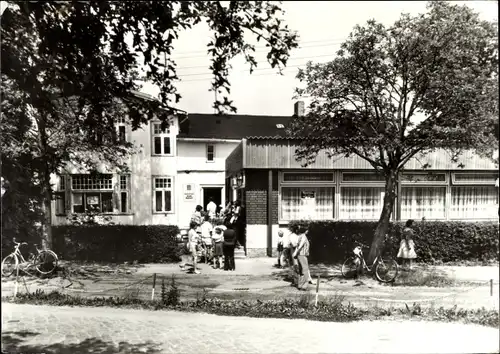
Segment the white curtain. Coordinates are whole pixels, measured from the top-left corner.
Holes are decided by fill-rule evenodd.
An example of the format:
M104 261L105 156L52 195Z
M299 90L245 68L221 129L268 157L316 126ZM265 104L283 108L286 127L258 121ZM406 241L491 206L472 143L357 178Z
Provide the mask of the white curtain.
M445 219L445 197L446 191L445 187L401 187L401 217L403 220L408 219L421 219L424 217L428 219Z
M304 188L298 187L283 187L282 190L281 202L282 220L286 220L309 219L316 220L333 219L334 195L333 188L329 187ZM307 193L302 193L303 190Z
M495 186L461 186L452 188L452 204L450 212L450 218L455 219L474 219L497 218L498 214L498 192Z
M382 210L384 194L384 188L372 187L342 187L341 192L340 219L355 220L374 220L379 218Z

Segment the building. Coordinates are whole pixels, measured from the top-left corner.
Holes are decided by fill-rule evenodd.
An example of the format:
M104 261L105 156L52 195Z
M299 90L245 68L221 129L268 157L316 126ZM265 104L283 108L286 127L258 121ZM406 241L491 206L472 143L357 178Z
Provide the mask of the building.
M130 173L122 173L103 164L98 175L91 175L82 167L69 164L59 176L53 176L56 197L53 203L53 224L58 225L67 223L66 217L73 213L84 213L89 206L97 207L103 214L111 215L114 223L140 225L167 224L178 225L181 229L188 228L191 215L198 204L206 208L209 198L213 198L217 205L225 205L228 199L236 199L236 195L229 195L230 189L226 188L225 167L225 160L247 134L261 135L263 131L280 134L282 123L291 117L278 117L235 115L191 114L178 110L171 117L171 126L162 132L159 120L153 120L134 132L123 117L117 124L118 133L122 138L133 143L140 151L131 156L128 162ZM149 95L139 94L143 99L153 99Z
M384 178L374 173L373 167L366 161L356 156L346 158L342 156L329 158L326 153L319 153L315 163L304 169L294 156L297 143L283 136L274 136L262 134L248 137L242 140L226 160L226 172L227 184L238 198L243 200L246 207L247 233L247 250L250 255L270 255L272 247L276 244L278 229L286 229L291 220L305 219L318 220L350 220L377 221L380 216L384 194ZM408 162L398 185L398 196L392 216L393 220L421 219L434 220L481 221L498 220L498 187L494 186L498 178L498 167L491 161L479 157L470 151L461 156L459 162L452 162L449 154L445 151L437 151L425 156L418 156ZM423 170L421 166L429 162L430 167ZM461 161L464 167L457 167Z

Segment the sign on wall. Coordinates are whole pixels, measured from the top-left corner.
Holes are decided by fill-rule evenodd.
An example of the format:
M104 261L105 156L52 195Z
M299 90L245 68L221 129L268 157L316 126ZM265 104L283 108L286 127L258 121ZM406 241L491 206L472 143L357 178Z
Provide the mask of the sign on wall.
M194 184L185 184L184 187L184 200L187 201L195 201L195 188Z

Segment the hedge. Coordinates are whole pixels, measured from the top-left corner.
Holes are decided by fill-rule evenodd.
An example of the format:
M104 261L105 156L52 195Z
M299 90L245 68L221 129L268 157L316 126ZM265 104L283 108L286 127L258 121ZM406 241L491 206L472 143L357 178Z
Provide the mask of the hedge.
M499 260L499 225L495 222L442 222L416 221L413 226L415 233L414 239L418 261L428 263L464 261L487 262ZM378 222L313 221L305 220L295 220L288 225L291 231L301 224L309 229L308 235L310 242L310 261L315 262L341 262L351 252L356 241L370 246ZM388 235L385 240L383 253L396 256L399 248L404 222L394 222L389 225Z
M177 226L163 225L145 226L123 225L104 225L81 226L65 225L53 227L54 250L62 259L69 260L113 262L137 261L141 263L150 262L174 262L179 260L179 245L176 238L180 231Z

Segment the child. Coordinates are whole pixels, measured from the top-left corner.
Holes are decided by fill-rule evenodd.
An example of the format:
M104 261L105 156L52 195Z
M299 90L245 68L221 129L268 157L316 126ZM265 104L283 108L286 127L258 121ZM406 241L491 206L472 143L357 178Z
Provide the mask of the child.
M418 257L417 256L415 250L415 245L413 239L414 232L412 228L413 220L409 219L406 223L406 226L403 231L403 237L401 241L399 251L397 257L402 258L404 263L408 261L410 271L412 268L412 260Z
M214 232L212 238L214 243L213 264L213 268L216 269L222 269L223 247L223 231L227 228L223 225L219 225L214 228Z
M283 268L284 246L283 231L281 230L278 231L278 235L277 252L278 254L277 263L275 266L279 268Z
M197 269L197 246L199 239L198 240L198 235L195 230L197 226L196 222L192 221L190 223L190 229L188 232L188 239L187 248L190 255L192 259L193 269L194 274L200 274L200 273ZM180 266L182 270L184 270L186 265L185 263Z
M212 232L213 230L212 225L209 220L210 220L210 216L205 214L204 219L204 220L201 226L202 245L204 249L205 261L206 262L210 261L212 248Z

